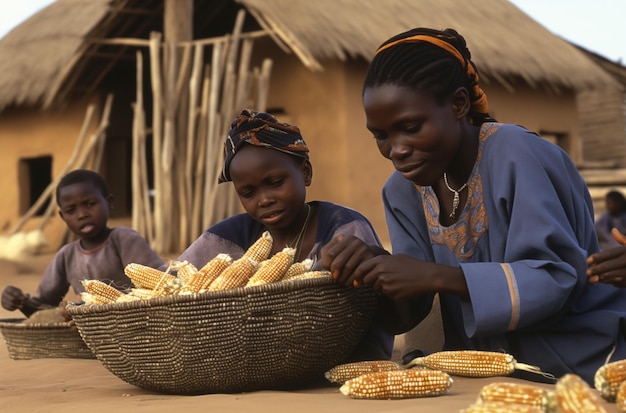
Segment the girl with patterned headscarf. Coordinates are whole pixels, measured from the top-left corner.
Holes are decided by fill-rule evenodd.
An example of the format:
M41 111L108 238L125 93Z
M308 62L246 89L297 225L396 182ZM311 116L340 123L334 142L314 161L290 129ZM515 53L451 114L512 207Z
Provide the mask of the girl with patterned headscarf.
M322 266L331 270L339 281L348 285L371 284L393 302L397 318L388 320L398 334L408 331L422 321L430 311L435 293L439 295L445 337L444 349L476 349L512 353L518 362L537 366L548 375L558 376L575 372L592 385L595 372L611 355L614 360L626 358L626 290L587 282L585 257L598 250L591 199L586 185L566 151L520 126L498 123L490 117L486 94L480 87L479 74L463 37L453 29L439 30L418 28L392 37L380 46L368 68L362 95L367 124L382 156L390 160L395 170L383 187L383 200L393 253L375 256L355 239L333 240L322 252ZM348 259L362 263L355 268L346 266ZM544 375L530 375L530 379L544 380ZM356 258L353 251L367 251Z
M288 246L295 249L294 262L309 260L312 270L320 270L320 249L334 237L355 237L377 249L382 249L379 239L370 222L360 213L352 209L326 201L306 201L306 188L312 183L312 166L309 160L309 149L296 126L279 122L272 114L245 109L232 121L231 128L224 142L224 165L218 182L232 182L245 213L235 215L217 223L209 228L176 259L181 262L187 261L199 268L220 253L227 253L234 259L240 258L266 230L273 238L271 257ZM392 354L394 336L377 324L373 325L346 361L389 359Z

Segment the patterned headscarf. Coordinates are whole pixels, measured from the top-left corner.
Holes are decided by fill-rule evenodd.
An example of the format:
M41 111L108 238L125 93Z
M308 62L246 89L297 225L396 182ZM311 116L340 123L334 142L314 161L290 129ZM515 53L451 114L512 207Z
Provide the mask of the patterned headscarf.
M307 160L309 150L301 135L298 127L285 123L281 123L273 116L267 113L245 109L232 121L230 131L224 145L224 163L222 172L218 179L219 183L231 181L229 169L233 158L242 145L246 143L256 146L274 149Z
M376 55L387 49L391 48L399 44L426 42L438 47L444 50L456 58L465 70L471 86L471 112L488 117L488 107L487 96L480 86L478 73L475 65L471 58L471 54L462 41L462 50L459 49L459 45L460 35L453 30L440 31L423 28L419 28L406 33L411 34L406 37L384 43L383 45L379 47L375 54Z

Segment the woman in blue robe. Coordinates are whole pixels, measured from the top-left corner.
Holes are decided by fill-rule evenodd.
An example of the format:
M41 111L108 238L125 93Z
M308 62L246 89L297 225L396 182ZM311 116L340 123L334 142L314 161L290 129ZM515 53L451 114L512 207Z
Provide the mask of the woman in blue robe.
M362 248L361 242L353 238L333 241L324 248L322 262L340 282L350 285L371 284L391 300L389 326L398 334L414 328L430 311L435 293L439 294L445 338L443 349L476 349L511 353L518 362L536 366L549 375L578 374L591 385L596 370L607 361L626 358L624 319L626 315L626 290L599 283L589 284L586 274L588 256L598 250L591 200L585 183L565 151L520 126L498 123L489 116L486 96L479 85L477 71L463 37L453 30L415 29L395 36L382 44L368 68L362 97L368 125L382 155L393 163L396 170L383 187L383 198L393 254L381 254ZM345 267L349 259L354 260L355 251L362 251L357 269Z

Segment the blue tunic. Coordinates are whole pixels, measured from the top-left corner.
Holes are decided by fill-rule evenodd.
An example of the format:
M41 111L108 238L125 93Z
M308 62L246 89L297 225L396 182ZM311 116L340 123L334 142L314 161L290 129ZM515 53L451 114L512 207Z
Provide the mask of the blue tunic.
M382 189L393 252L407 254L419 259L462 267L469 291L469 300L446 294L440 295L446 349L478 349L512 353L518 362L535 365L558 377L566 373L576 373L592 384L594 374L614 348L613 360L626 358L624 319L626 312L626 290L603 284L588 285L586 273L586 257L599 249L594 227L592 203L585 183L567 154L559 147L518 126L487 123L481 127L479 153L468 183L468 200L456 224L446 227L440 226L438 200L431 187L417 187L395 172ZM424 319L431 306L433 295L397 302L405 332Z
M178 261L188 261L198 268L220 253L226 253L235 259L241 257L244 253L259 237L265 228L246 213L242 213L228 218L209 228L178 257ZM313 260L313 270L321 269L319 257L321 248L334 238L340 235L348 236L353 235L361 239L369 245L382 245L370 222L360 213L347 207L324 201L314 201L309 204L318 209L318 223L314 245L308 256L300 259L308 258ZM365 336L354 352L346 361L388 359L392 356L394 338L393 334L385 331L376 320L370 330Z

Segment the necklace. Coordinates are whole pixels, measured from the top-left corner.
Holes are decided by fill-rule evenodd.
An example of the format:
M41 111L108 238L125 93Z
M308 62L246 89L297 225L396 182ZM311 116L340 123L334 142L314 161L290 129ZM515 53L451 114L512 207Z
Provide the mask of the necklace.
M298 262L305 233L306 233L310 221L311 213L311 206L307 203L307 214L305 220L301 229L299 233L292 243L293 246L296 250L294 256L294 262Z
M446 172L445 171L443 175L444 179L444 182L448 190L452 192L454 195L452 207L452 211L449 215L450 218L454 218L456 214L456 211L459 205L460 201L460 199L459 192L463 191L467 186L467 182L462 185L458 190L455 190L449 186Z

